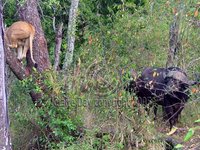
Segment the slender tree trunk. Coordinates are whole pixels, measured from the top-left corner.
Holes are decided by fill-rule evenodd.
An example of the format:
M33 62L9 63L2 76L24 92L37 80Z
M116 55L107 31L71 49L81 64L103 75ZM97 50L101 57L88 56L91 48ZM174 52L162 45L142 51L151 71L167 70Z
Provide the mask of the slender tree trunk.
M181 45L180 28L180 26L181 20L183 16L183 12L182 1L177 1L175 7L173 9L174 18L170 26L169 37L169 42L168 59L166 65L166 67L177 66L178 64L179 59L178 56L179 51L183 52L181 51Z
M55 53L54 68L55 72L58 68L58 67L60 60L60 52L62 41L62 35L63 23L61 23L58 28L56 35L56 44L54 52L55 50L54 54Z
M171 24L169 34L169 45L168 58L166 66L169 67L176 66L175 62L175 58L180 47L179 36L179 17L176 15L175 14L173 22Z
M0 0L0 80L1 84L0 85L0 149L4 149L7 150L11 149L9 131L9 126L8 109L7 100L6 96L5 87L5 62L3 40L3 21L2 12L3 14L2 1Z
M68 38L68 47L65 57L63 68L65 70L67 70L69 66L70 66L73 61L74 43L75 45L75 37L76 23L77 15L79 0L71 0L70 12L69 14L68 31L67 40Z

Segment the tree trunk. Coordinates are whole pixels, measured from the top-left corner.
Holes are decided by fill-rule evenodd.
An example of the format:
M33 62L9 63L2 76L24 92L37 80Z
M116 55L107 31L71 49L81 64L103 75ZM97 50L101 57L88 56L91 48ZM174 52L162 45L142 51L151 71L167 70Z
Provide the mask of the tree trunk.
M7 150L11 149L9 131L9 125L8 110L6 94L5 89L5 65L4 54L3 37L3 32L2 34L3 28L3 17L2 13L3 13L2 1L0 0L0 83L1 81L0 88L0 149L4 149Z
M70 12L69 14L68 31L67 40L68 38L68 47L65 57L63 68L65 70L69 69L68 68L71 64L73 60L73 55L74 49L75 39L76 23L77 15L79 0L71 0Z
M55 50L54 54L55 53L54 68L55 72L58 68L58 67L60 60L60 52L62 41L62 35L63 23L61 23L58 28L56 35L56 44L54 52Z
M36 32L33 45L33 56L36 61L36 62L38 65L38 71L41 72L49 68L50 68L51 64L50 64L48 52L47 47L47 43L44 34L41 24L41 22L38 11L37 7L38 5L38 1L36 0L27 0L25 4L18 9L19 15L20 20L23 20L30 23L35 27L36 31ZM28 66L33 66L33 64L30 65L30 55L29 53L28 62Z
M168 58L166 66L169 67L176 66L175 62L175 58L180 47L179 34L179 18L177 14L176 16L175 14L174 19L170 27L169 36L169 45Z

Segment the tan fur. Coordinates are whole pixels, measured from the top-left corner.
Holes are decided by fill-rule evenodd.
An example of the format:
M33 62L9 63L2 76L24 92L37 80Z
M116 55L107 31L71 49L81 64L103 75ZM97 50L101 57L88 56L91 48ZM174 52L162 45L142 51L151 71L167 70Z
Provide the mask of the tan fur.
M28 23L23 21L19 21L14 23L5 31L5 41L8 47L13 49L17 49L17 54L19 55L16 57L20 60L23 60L21 59L26 58L26 55L29 48L30 48L31 59L34 64L36 64L35 60L33 58L33 52L32 48L33 40L35 33L35 27Z

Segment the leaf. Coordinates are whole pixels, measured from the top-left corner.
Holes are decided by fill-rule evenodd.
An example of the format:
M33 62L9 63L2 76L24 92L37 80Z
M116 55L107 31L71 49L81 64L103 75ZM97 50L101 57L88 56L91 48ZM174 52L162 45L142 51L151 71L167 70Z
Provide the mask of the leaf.
M175 149L179 149L185 147L181 144L177 144L175 147Z
M199 119L194 122L196 123L200 123L200 119Z
M177 127L173 127L169 133L167 133L168 136L174 134L178 128Z
M194 17L197 17L198 15L198 9L196 9L196 11L194 13Z
M192 128L190 128L184 139L184 143L185 142L191 139L191 138L194 134L194 129Z

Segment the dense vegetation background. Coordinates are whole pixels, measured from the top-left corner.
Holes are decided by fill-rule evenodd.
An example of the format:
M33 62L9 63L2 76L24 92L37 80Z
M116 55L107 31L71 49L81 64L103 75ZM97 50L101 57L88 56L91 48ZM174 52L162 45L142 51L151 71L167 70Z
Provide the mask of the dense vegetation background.
M160 109L159 119L154 122L152 115L148 116L141 106L137 105L131 95L123 90L129 79L128 74L131 68L135 69L139 72L147 66L166 67L169 45L169 34L170 26L173 22L177 12L179 16L179 35L181 46L177 54L177 60L176 65L185 70L191 79L195 78L194 74L198 75L200 71L200 35L200 16L199 14L200 4L198 0L181 0L158 1L150 0L82 0L79 2L76 32L76 39L73 63L65 74L62 73L62 68L67 46L67 28L70 4L70 0L43 0L38 2L38 8L41 20L48 46L49 54L52 65L54 61L55 33L53 29L54 24L57 28L60 23L64 24L60 58L59 71L54 71L50 69L41 74L36 71L29 77L24 80L20 81L14 78L11 73L9 88L10 92L9 103L9 108L11 127L11 134L14 149L29 149L33 148L38 149L98 149L164 149L167 125L162 120L162 114ZM182 142L187 129L195 126L194 121L200 118L200 106L198 97L198 93L192 95L183 112L178 127L182 129L172 137L181 142ZM5 1L4 10L4 22L6 26L10 26L14 21L17 21L15 0ZM47 87L44 94L39 102L41 107L35 107L30 97L29 92L33 90L38 91L42 90L37 84L42 83ZM191 141L182 143L187 149L199 140L198 130L195 130L195 135ZM25 2L21 0L21 5Z

